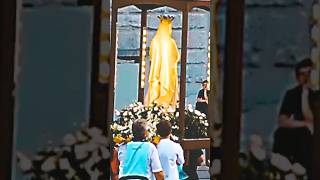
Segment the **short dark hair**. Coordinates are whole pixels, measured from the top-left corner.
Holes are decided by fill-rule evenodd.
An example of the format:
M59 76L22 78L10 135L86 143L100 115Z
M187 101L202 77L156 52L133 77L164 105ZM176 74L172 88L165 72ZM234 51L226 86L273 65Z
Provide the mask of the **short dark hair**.
M133 135L135 140L141 140L145 139L145 131L147 130L147 126L148 124L146 120L144 119L139 119L135 121L134 121L132 125L132 133Z
M203 84L208 83L208 80L205 80L201 83Z
M161 120L156 126L157 130L157 133L162 137L167 137L172 131L172 129L170 121L166 120Z
M308 67L313 67L314 64L310 58L306 58L302 60L296 64L295 69L295 73L296 77L298 77L300 69Z

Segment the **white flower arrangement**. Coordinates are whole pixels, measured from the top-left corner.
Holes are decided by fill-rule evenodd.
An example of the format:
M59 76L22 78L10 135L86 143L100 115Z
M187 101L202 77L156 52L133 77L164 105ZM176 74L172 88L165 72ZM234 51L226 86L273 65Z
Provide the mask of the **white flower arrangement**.
M125 140L129 140L132 136L131 128L133 121L137 119L142 118L147 120L149 124L148 135L147 139L152 140L156 135L156 126L160 120L167 120L171 122L173 131L173 139L178 141L179 127L179 112L166 109L164 107L154 104L148 107L144 106L141 102L138 102L131 104L126 108L125 108L120 111L116 110L116 119L111 126L111 130L113 131L114 141L118 143ZM192 105L188 105L185 111L185 126L186 130L191 130L186 132L186 138L194 138L207 137L207 129L209 125L207 118L204 114L192 108Z
M94 127L95 128L87 128L72 134L68 134L63 137L62 145L58 147L51 147L39 152L34 157L28 157L19 151L17 154L17 164L20 170L31 180L54 179L66 180L70 179L74 180L79 179L107 179L111 176L107 172L107 167L109 162L110 154L109 148L110 142L107 137L106 133L99 129Z
M253 134L255 135L250 136L249 141L250 141L248 153L241 152L239 158L239 164L241 172L240 180L249 180L253 179L266 180L303 180L308 179L306 173L306 169L300 164L295 162L295 163L290 162L287 158L282 155L278 153L272 153L268 154L264 147L262 139L259 135ZM219 159L214 159L211 167L210 172L214 180L221 179L220 169L221 164L217 163Z

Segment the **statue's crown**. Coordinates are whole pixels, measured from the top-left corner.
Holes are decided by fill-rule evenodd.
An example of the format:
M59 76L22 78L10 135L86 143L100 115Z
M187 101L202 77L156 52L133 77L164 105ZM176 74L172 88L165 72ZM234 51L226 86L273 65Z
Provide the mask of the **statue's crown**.
M174 16L168 15L159 15L158 18L162 21L166 21L170 22L174 20Z

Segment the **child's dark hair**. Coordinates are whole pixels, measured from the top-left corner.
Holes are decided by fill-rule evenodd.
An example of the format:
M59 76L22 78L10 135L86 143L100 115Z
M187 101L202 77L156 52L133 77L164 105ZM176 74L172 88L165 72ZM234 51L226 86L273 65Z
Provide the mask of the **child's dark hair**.
M156 126L157 130L157 133L162 137L167 137L172 131L172 129L170 121L166 120L161 120Z

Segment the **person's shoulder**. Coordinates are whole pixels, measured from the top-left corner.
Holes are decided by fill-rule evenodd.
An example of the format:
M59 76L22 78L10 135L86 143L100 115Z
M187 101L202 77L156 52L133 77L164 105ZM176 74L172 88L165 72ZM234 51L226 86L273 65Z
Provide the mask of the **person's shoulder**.
M149 142L147 142L145 143L149 145L151 149L156 149L156 147L153 143Z
M181 149L180 148L182 149L182 146L178 143L171 140L170 139L170 143L172 146L173 147Z
M287 95L292 95L297 93L301 91L303 89L299 86L297 86L287 89L286 94Z

